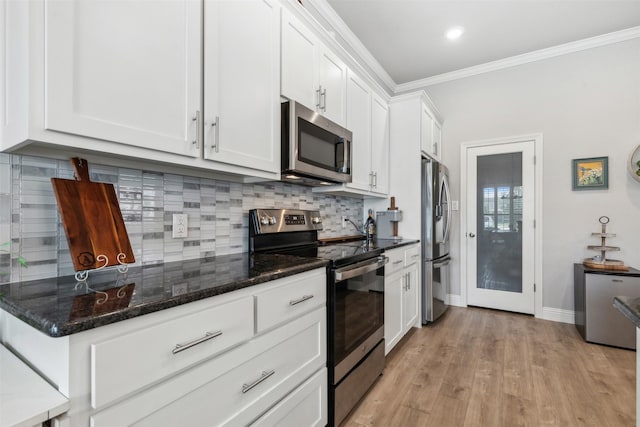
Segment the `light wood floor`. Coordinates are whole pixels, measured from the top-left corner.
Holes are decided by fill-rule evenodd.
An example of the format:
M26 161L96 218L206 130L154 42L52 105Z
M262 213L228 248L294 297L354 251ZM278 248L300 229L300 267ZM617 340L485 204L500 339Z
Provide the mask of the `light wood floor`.
M635 426L635 352L584 342L573 325L541 320L528 316L484 309L450 307L446 315L433 325L411 331L387 357L385 372L346 421L344 426L403 426L489 426L630 426Z

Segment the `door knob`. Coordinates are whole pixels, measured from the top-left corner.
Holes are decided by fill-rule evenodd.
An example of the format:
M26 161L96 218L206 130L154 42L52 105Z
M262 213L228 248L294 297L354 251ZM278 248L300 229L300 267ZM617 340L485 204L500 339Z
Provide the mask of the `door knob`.
M470 233L467 235L471 238L474 238L475 236L475 234L474 233Z

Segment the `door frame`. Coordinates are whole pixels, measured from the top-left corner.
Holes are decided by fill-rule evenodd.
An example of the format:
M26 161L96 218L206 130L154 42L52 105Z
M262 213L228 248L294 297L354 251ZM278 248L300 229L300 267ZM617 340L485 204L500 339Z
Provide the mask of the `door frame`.
M460 283L461 299L465 307L467 306L467 258L468 258L466 241L467 237L467 218L469 214L466 202L468 194L467 184L467 153L469 148L496 145L533 141L534 145L534 221L535 225L534 234L534 314L535 318L543 318L543 275L542 260L543 249L542 234L543 226L542 203L543 199L542 195L543 145L543 137L542 133L531 134L483 140L463 142L460 146L461 165L460 188Z

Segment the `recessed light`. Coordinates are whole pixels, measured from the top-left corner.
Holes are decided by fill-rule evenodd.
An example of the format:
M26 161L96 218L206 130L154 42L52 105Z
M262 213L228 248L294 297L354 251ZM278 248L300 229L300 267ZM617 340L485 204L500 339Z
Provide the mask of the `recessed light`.
M455 40L461 37L461 36L464 32L464 28L459 26L457 26L449 29L445 34L446 37L450 40Z
M286 175L285 178L290 179L299 179L301 178L295 175Z

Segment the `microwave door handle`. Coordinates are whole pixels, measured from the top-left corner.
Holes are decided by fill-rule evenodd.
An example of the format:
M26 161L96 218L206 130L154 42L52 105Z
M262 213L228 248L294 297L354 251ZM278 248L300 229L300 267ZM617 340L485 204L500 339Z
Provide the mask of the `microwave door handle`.
M344 163L342 168L342 172L345 173L349 173L351 168L350 169L351 161L351 141L346 138L340 138L343 142L344 156L343 155L344 161Z

